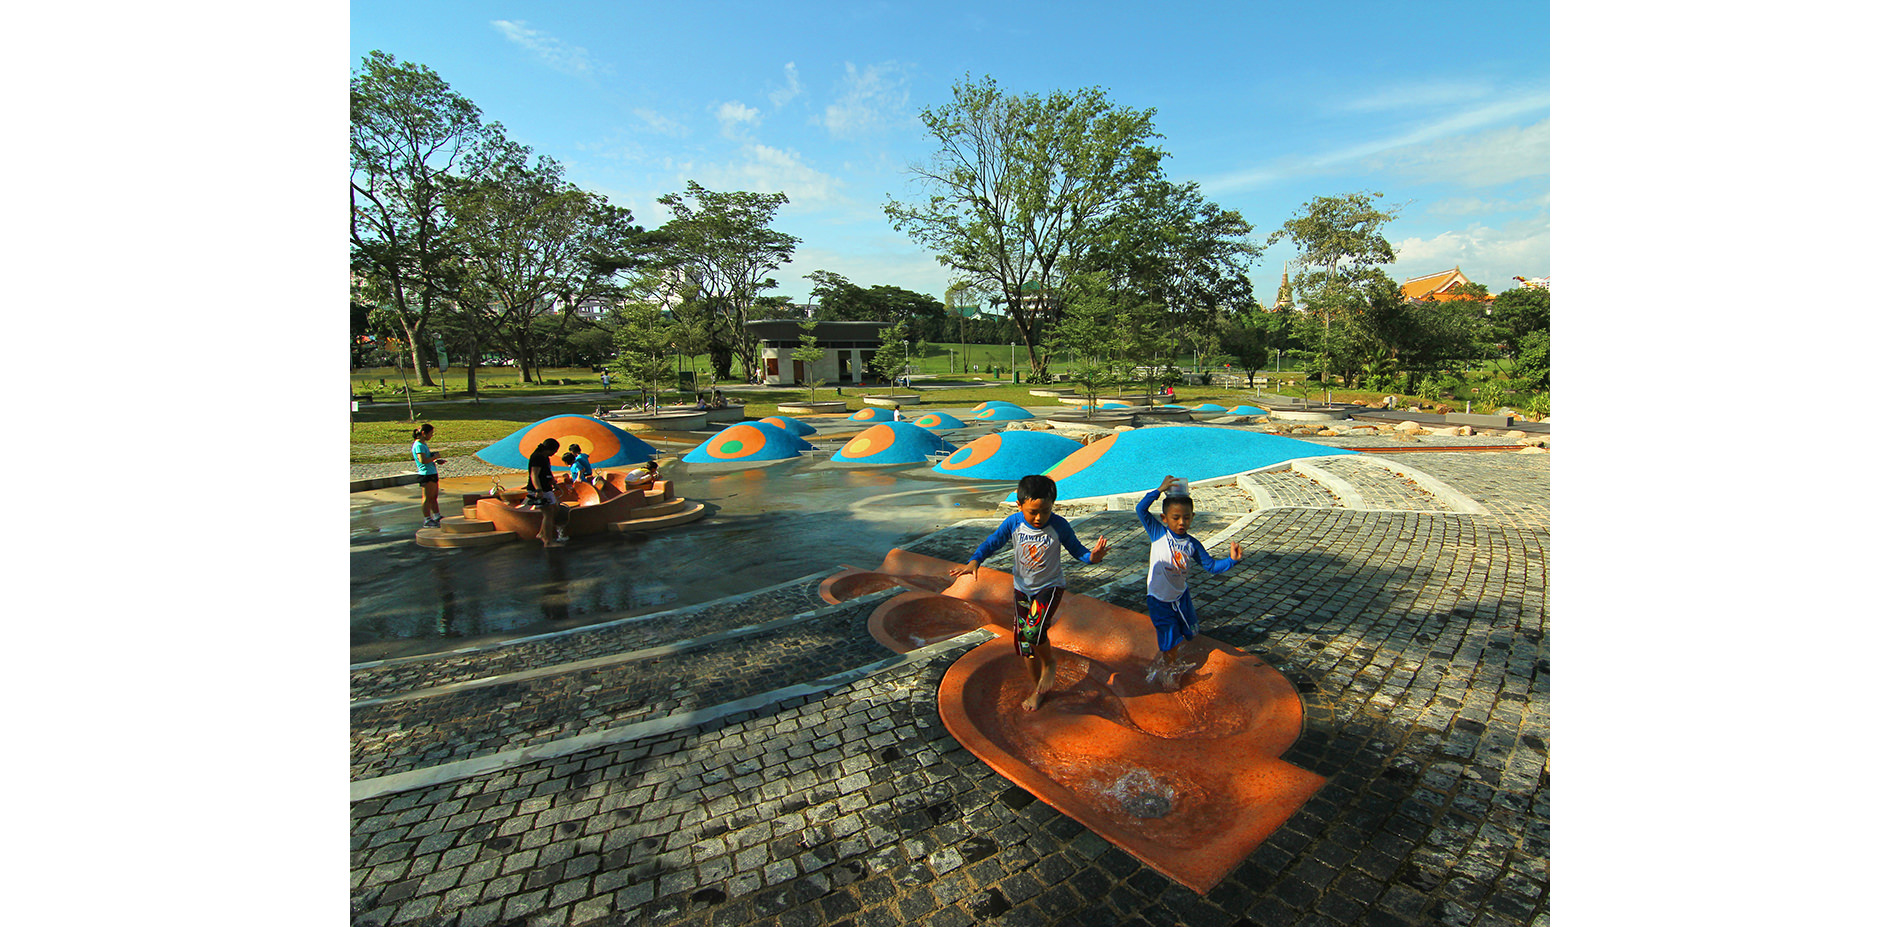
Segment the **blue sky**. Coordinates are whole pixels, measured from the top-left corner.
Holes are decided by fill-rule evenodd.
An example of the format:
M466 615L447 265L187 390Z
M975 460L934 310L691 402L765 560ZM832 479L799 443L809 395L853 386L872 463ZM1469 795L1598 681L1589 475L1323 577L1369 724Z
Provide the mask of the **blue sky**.
M859 285L891 284L940 296L950 278L933 257L890 228L881 211L886 198L917 195L906 168L932 153L915 113L946 102L957 80L988 75L1019 94L1100 85L1117 105L1154 110L1171 180L1199 182L1206 197L1247 217L1262 240L1312 197L1373 189L1403 213L1387 230L1400 255L1389 271L1398 280L1455 267L1496 291L1515 285L1511 277L1549 275L1549 14L1539 3L1189 3L1178 13L1149 3L1054 4L978 2L930 6L890 3L585 3L381 2L350 7L351 67L372 49L430 67L520 141L565 163L570 180L632 210L650 228L664 219L653 199L695 180L708 188L784 192L791 198L774 226L803 239L793 261L775 273L780 293L804 300L812 270L838 271ZM1254 269L1257 297L1270 299L1291 245L1271 247Z

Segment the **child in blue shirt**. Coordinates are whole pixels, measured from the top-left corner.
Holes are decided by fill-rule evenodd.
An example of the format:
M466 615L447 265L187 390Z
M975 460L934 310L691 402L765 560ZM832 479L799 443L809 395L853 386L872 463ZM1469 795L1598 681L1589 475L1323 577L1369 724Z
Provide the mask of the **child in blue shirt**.
M1038 473L1022 477L1017 490L1019 512L1008 516L997 530L980 544L967 564L950 569L953 577L974 573L981 561L1010 542L1014 555L1012 573L1016 611L1015 641L1018 654L1025 658L1033 690L1021 707L1034 712L1055 681L1054 658L1047 640L1047 629L1051 625L1065 585L1058 544L1083 563L1100 563L1107 551L1106 537L1099 537L1092 551L1083 548L1066 519L1052 513L1057 492L1054 480Z
M1243 557L1238 542L1230 542L1230 558L1214 559L1197 539L1188 534L1194 515L1192 499L1185 493L1186 485L1170 474L1159 487L1142 496L1136 506L1137 514L1151 541L1147 601L1151 620L1156 630L1159 653L1147 676L1150 681L1159 680L1163 689L1175 689L1180 673L1188 669L1175 658L1176 647L1198 634L1198 622L1186 583L1187 562L1196 560L1210 575L1226 572ZM1158 520L1148 510L1158 496L1178 485L1180 492L1169 492Z
M568 452L562 455L562 462L569 465L569 480L575 483L591 482L593 475L593 470L590 459L586 453L582 452L578 444L569 444Z

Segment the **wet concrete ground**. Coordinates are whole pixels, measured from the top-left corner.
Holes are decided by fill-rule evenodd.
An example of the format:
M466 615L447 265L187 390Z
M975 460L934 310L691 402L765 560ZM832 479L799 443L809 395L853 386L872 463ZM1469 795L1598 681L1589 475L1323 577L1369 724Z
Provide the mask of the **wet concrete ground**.
M681 464L667 468L678 495L711 506L707 519L649 534L588 536L555 551L526 542L479 549L425 549L412 542L418 524L417 486L355 492L351 498L351 659L353 663L462 647L503 636L537 634L694 604L783 582L843 562L879 561L888 549L960 519L994 511L998 499L1013 488L1001 484L952 481L927 475L928 467L847 468L814 459L723 472ZM441 487L444 515L457 514L460 493L487 491L489 478L447 477Z
M1475 515L1421 494L1420 484L1377 468L1343 465L1315 477L1284 474L1239 485L1263 507L1196 524L1204 543L1238 539L1250 557L1225 575L1191 577L1205 633L1261 654L1296 683L1306 703L1306 732L1286 758L1330 778L1326 788L1204 897L1174 885L995 775L947 735L935 713L936 682L969 641L902 659L862 648L861 602L817 605L814 576L764 591L519 643L498 642L449 657L400 660L352 669L353 783L350 896L353 924L853 924L1547 924L1549 908L1548 457L1485 453L1407 454L1404 461L1485 507ZM1071 588L1139 608L1142 562L1130 512L1071 515L1080 533L1108 533L1123 556L1071 571ZM1000 512L986 507L984 517L915 538L912 550L957 558L992 528ZM827 522L903 534L894 508L847 508L800 524L821 534ZM532 619L534 603L518 596L511 612ZM854 562L875 567L882 548Z

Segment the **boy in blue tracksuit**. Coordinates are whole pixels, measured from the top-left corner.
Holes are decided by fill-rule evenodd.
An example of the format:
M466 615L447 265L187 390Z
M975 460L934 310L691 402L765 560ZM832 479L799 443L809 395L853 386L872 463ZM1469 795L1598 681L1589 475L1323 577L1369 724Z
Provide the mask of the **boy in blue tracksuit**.
M1053 479L1036 473L1022 477L1017 490L1019 512L1008 516L997 530L980 544L967 564L950 569L953 577L975 572L980 562L1008 543L1013 544L1014 558L1012 571L1016 612L1015 642L1018 654L1026 659L1033 691L1022 704L1025 711L1035 711L1055 681L1054 661L1046 633L1053 620L1065 583L1058 544L1083 563L1100 563L1107 551L1106 537L1099 537L1093 549L1085 551L1065 518L1052 513L1057 490Z
M591 482L593 477L593 468L588 455L581 450L579 444L569 444L568 452L562 455L562 462L569 465L569 479L573 483Z
M1185 492L1186 485L1170 474L1156 490L1148 491L1137 503L1136 512L1151 541L1147 601L1151 620L1156 630L1159 654L1147 677L1154 682L1158 676L1164 689L1173 689L1178 683L1178 676L1184 669L1174 653L1180 643L1198 634L1198 623L1186 583L1187 562L1196 560L1210 574L1224 573L1243 557L1238 542L1230 542L1230 558L1215 560L1189 531L1194 515L1192 500ZM1162 515L1158 519L1148 512L1156 498L1178 484L1181 492L1170 494L1162 504Z

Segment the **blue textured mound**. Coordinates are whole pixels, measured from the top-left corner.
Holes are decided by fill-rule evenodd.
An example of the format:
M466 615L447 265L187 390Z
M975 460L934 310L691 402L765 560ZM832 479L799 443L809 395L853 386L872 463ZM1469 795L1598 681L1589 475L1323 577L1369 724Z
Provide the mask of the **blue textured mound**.
M683 456L681 460L691 463L732 463L783 460L799 456L800 451L813 449L812 444L782 428L761 421L737 423L728 427Z
M1211 412L1226 413L1226 407L1210 402L1205 402L1201 404L1193 407L1193 411Z
M759 419L761 423L772 424L798 436L814 434L818 429L802 421L782 416L772 416Z
M554 416L535 422L476 452L477 458L496 466L526 470L528 459L542 440L553 437L561 448L554 454L555 466L559 467L558 458L571 445L578 444L595 468L629 466L645 462L659 453L651 444L611 424L589 416L567 414Z
M893 410L885 408L868 406L849 416L850 420L865 422L884 422L893 421L895 414Z
M965 427L964 422L947 413L929 412L918 416L912 420L913 424L938 432Z
M1229 414L1240 415L1264 415L1269 414L1266 410L1253 405L1241 404L1227 410Z
M1128 409L1133 407L1126 403L1114 400L1107 400L1098 403L1097 407L1101 409Z
M1059 499L1066 500L1145 491L1156 487L1167 474L1191 482L1230 476L1301 458L1351 454L1356 452L1259 432L1211 426L1154 426L1113 433L1082 448L1044 472L1057 481Z
M905 422L884 422L873 425L858 434L831 457L831 461L865 464L886 464L917 463L926 460L931 454L951 450L950 445L934 433L924 428Z
M977 421L1001 421L1024 420L1034 418L1034 414L1016 404L1000 400L985 403L973 417Z
M1017 480L1026 475L1041 473L1084 446L1079 442L1050 432L1030 431L1005 431L989 434L971 441L933 468L935 472L978 479Z

